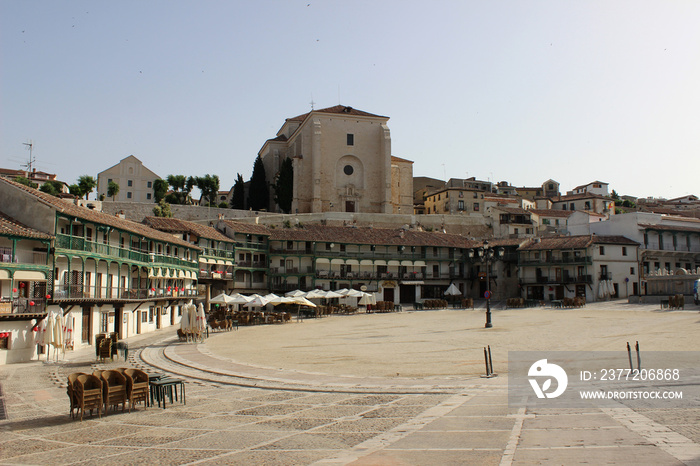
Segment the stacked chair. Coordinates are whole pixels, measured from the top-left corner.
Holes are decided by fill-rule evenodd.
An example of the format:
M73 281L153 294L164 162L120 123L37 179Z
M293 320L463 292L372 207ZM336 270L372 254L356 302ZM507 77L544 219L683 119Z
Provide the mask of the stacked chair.
M85 410L90 410L91 417L94 409L96 409L100 418L103 401L102 381L96 376L88 374L80 374L76 376L75 381L72 386L72 393L71 400L74 395L75 407L80 411L80 420L82 420Z

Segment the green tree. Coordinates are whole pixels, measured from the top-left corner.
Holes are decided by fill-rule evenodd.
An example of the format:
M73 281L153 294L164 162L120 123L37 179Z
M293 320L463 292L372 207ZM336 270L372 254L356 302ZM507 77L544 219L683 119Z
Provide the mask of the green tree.
M200 190L202 194L202 198L208 206L216 206L216 199L220 185L219 177L216 175L211 175L207 174L203 177L196 177L193 179L194 183Z
M120 188L119 184L113 181L109 181L108 185L107 194L108 197L112 197L113 202L114 201L116 196L119 192Z
M293 199L293 166L291 158L285 158L281 165L280 170L276 178L274 187L275 195L275 201L283 213L290 213Z
M82 197L82 191L79 185L77 184L72 184L68 186L69 192L70 194L75 196L78 197Z
M245 209L245 184L242 175L238 172L236 181L233 187L233 191L230 208L235 209L241 210Z
M169 185L167 181L162 179L156 179L153 184L154 200L157 203L164 199L167 193Z
M161 199L158 203L153 209L154 216L159 217L168 217L168 218L173 216L170 205L165 200Z
M97 184L96 180L92 176L86 175L79 176L78 183L77 183L80 190L79 196L81 197L84 195L86 200L88 199L89 195L94 189Z
M19 176L14 179L14 181L20 184L36 189L38 186L38 184L33 182L27 178Z
M63 183L55 180L47 180L39 189L39 190L50 195L57 196L63 192Z
M254 210L268 210L269 192L264 165L259 155L255 161L249 187L249 194L248 207Z
M172 193L168 194L165 198L166 201L172 204L182 204L180 205L192 204L192 202L190 194L193 188L196 185L194 177L186 177L183 175L169 175L166 179L168 184L172 189Z

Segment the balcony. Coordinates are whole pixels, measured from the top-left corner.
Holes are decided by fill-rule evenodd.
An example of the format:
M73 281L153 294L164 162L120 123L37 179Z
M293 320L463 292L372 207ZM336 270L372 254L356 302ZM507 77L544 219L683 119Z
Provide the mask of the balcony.
M52 301L117 301L144 300L162 298L197 297L198 293L195 288L182 289L171 287L158 289L152 288L128 288L96 286L74 285L56 285L53 292Z
M231 250L223 250L221 249L204 247L201 255L210 257L230 259L232 260L235 259L235 252Z
M245 268L258 268L260 269L267 268L267 262L263 261L239 261L236 263L236 267Z
M521 280L523 284L557 285L570 284L592 284L592 275L579 275L577 276L566 276L558 278L554 277L542 276L524 278Z
M150 264L162 264L196 268L198 264L194 261L187 260L176 257L123 248L97 242L89 241L83 238L70 236L61 234L56 235L55 245L57 249L62 249L89 253L102 256L115 257Z
M576 264L577 265L592 265L592 256L575 256L571 257L554 257L535 259L521 259L519 263L520 266L535 266L558 265Z
M29 315L42 314L46 314L46 306L47 302L45 297L39 298L8 298L4 297L0 299L0 317L4 316L25 314Z
M42 252L23 250L16 250L14 256L12 253L12 249L8 248L0 248L0 262L5 263L24 264L43 265L47 265L47 252Z

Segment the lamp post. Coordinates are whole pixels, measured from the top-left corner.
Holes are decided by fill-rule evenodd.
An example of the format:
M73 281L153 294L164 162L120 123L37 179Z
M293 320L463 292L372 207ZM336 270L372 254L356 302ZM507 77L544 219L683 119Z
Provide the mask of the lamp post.
M494 257L498 258L502 257L504 252L503 248L494 249L492 246L489 246L488 240L484 240L484 246L476 249L477 250L470 250L469 255L472 259L475 255L485 264L486 270L486 279L487 283L484 295L486 299L486 319L485 328L493 328L490 304L491 293L490 288L490 265Z

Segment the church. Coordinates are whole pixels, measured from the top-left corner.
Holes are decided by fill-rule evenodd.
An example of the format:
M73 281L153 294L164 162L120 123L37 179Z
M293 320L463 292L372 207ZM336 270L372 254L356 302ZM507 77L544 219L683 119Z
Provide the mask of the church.
M268 183L272 183L286 158L291 158L294 174L292 213L350 212L369 213L413 213L413 162L392 156L390 131L387 125L389 117L377 115L346 106L338 105L286 119L275 138L267 140L258 154L264 165ZM271 191L270 210L277 211Z

